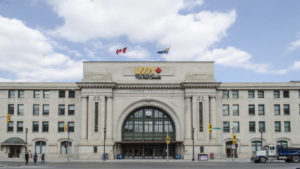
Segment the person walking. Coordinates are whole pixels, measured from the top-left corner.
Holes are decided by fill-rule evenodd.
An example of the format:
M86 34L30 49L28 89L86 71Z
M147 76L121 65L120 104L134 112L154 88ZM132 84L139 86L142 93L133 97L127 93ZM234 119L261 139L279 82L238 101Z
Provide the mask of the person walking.
M29 156L28 152L26 152L25 157L26 165L27 165L29 160Z
M36 164L38 156L37 157L37 153L35 153L34 156L34 163Z
M43 153L41 157L41 164L45 164L45 154Z

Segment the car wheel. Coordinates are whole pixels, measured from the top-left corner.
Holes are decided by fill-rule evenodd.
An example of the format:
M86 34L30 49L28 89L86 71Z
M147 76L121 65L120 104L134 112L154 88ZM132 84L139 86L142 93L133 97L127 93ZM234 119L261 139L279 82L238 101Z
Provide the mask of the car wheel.
M292 160L294 163L298 163L300 161L300 157L298 156L294 156L293 155Z
M266 163L267 159L265 157L261 157L260 160L261 163Z

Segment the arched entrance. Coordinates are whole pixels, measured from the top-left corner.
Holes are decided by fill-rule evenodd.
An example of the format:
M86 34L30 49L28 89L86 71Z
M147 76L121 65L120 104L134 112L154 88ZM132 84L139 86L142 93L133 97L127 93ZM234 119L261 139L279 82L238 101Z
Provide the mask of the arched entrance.
M232 149L232 146L233 142L231 141L227 141L226 144L226 157L229 158L233 158L231 157L236 158L238 158L237 151L237 149L236 145L234 149Z
M175 150L177 142L176 141L176 131L174 123L170 116L164 111L158 108L154 107L141 107L131 112L126 118L122 126L122 140L121 145L124 158L135 159L161 159L167 157L167 146L165 140L166 136L170 136L171 142L169 145L169 158L174 158L176 153Z

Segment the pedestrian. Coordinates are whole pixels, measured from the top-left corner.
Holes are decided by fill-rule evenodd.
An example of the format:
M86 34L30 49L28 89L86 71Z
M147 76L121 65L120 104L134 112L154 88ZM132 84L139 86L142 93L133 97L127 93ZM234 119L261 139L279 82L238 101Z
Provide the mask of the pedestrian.
M38 156L37 157L37 153L35 153L34 156L34 163L36 164Z
M25 156L26 166L28 164L29 156L28 152L26 152Z
M45 164L45 154L43 153L41 157L41 164Z

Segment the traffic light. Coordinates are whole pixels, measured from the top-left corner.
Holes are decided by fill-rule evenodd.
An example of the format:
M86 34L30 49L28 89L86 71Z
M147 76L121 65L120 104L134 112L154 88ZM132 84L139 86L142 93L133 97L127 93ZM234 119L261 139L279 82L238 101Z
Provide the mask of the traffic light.
M64 132L66 132L68 128L67 125L67 123L65 123L64 126Z
M237 139L235 134L232 135L232 140L233 144L237 144Z
M209 124L209 133L212 133L212 124Z
M11 115L9 114L7 114L7 124L9 124L11 120Z

